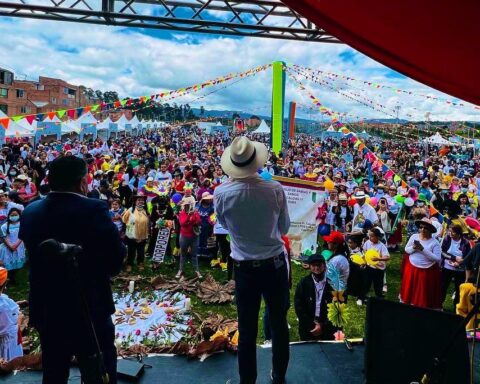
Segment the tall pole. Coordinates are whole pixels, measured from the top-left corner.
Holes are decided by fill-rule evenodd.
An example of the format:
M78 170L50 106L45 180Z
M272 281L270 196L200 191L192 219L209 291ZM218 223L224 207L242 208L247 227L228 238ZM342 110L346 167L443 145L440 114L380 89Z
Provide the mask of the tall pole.
M284 66L287 65L283 62L277 61L272 64L272 112L271 143L272 151L277 155L279 155L282 149L283 139L282 135L283 131L284 113L285 87L285 77Z

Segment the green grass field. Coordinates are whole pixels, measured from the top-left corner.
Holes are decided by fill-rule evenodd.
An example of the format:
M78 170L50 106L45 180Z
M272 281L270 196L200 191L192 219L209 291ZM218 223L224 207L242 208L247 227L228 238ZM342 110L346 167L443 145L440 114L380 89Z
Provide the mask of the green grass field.
M357 306L354 297L348 301L349 320L344 330L346 335L351 338L359 337L363 337L364 333L365 319L365 306ZM388 300L397 301L400 287L400 273L401 253L393 253L390 260L387 265L387 274L388 292L386 296ZM228 318L236 318L236 308L234 303L215 305L208 305L204 304L193 294L192 299L193 310L201 316L206 316L209 312L218 313ZM7 293L13 300L22 300L27 299L28 291L28 273L26 267L17 273L17 280L15 284L10 284L7 288ZM225 281L227 273L217 268L211 268L209 260L201 259L200 266L202 274L211 273L217 281ZM291 341L295 341L299 340L298 331L298 323L294 309L291 307L288 313L288 322L290 326L290 335ZM293 303L294 289L301 278L309 273L298 265L292 264L293 278L293 287L291 291L291 303ZM173 277L177 271L176 264L163 263L158 272L167 276ZM263 325L262 316L259 317L259 331L257 339L259 343L263 343ZM445 305L446 310L453 310L453 303L451 297L451 293L453 290L453 283ZM147 261L145 270L142 275L150 277L155 275L151 270ZM191 264L187 264L185 273L187 277L194 276L193 270ZM133 274L139 273L135 268ZM261 314L263 314L263 303L262 305Z

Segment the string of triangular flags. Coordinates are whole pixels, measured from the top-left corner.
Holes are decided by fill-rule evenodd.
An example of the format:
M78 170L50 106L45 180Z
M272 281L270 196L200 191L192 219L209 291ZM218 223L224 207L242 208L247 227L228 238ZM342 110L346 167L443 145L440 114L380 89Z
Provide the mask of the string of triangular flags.
M333 125L337 127L339 132L342 132L351 143L353 143L358 152L362 154L368 162L372 163L372 171L380 171L386 179L393 179L396 185L400 185L404 188L408 188L408 184L403 180L401 176L397 174L381 159L369 148L365 144L362 140L358 138L356 133L352 131L339 121L338 113L335 112L323 105L318 98L313 95L306 87L301 84L297 78L287 68L287 74L298 84L300 89L309 97L311 101L318 109L321 113L329 116ZM430 209L431 215L440 214L431 204Z
M205 94L195 98L192 100L188 103L192 103L204 98L208 97L209 95L217 92L232 86L245 79L246 77L244 76L235 81L229 83L220 88L216 88L213 90ZM162 103L165 103L174 99L188 95L194 92L187 92L179 95L175 95L162 99ZM154 107L156 103L153 103L148 105L140 107L136 109L134 109L131 111L135 113L135 112Z
M316 83L322 86L324 86L336 92L340 95L355 102L359 103L371 109L384 114L390 117L395 118L396 116L393 111L389 110L388 107L380 103L374 101L364 96L354 92L350 91L351 94L348 94L340 90L333 84L329 82L314 76L306 72L303 72L295 68L292 68L298 75L303 76ZM353 97L352 95L356 96L357 98ZM409 117L414 117L410 115Z
M352 81L361 83L375 89L387 89L392 91L396 93L402 93L414 96L422 97L427 99L436 101L444 103L450 106L468 107L480 110L480 106L475 105L471 104L467 104L443 98L425 94L411 91L404 90L399 88L387 85L384 85L374 82L367 81L344 75L321 70L319 69L314 69L294 64L293 63L293 67L300 68L326 75L335 78L340 78L348 81Z
M23 115L18 115L10 117L0 118L0 124L4 129L8 129L10 121L17 122L25 118L31 126L34 120L41 121L47 117L51 120L56 117L60 119L66 116L70 119L74 119L79 117L88 112L103 112L136 104L144 104L150 101L158 101L163 98L182 95L195 92L214 85L221 84L236 78L241 78L251 76L270 68L272 64L261 65L243 72L233 73L187 87L181 88L176 90L166 91L155 94L133 98L126 98L110 103L101 103L77 108L56 110L51 112Z

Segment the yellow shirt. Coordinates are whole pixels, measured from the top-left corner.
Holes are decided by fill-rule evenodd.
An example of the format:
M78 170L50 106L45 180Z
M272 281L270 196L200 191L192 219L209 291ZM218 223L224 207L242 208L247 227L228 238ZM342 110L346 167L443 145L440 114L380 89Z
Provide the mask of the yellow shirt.
M456 313L462 317L466 317L473 307L472 300L471 302L471 297L474 296L476 291L480 293L480 290L476 289L472 283L464 283L460 285L460 295L459 302L456 306ZM466 329L469 330L474 328L474 323L475 317L473 317L466 326Z
M105 161L102 163L101 170L105 172L110 170L110 164L107 162Z
M449 175L445 175L443 178L444 183L448 185L450 185L453 179L453 176Z

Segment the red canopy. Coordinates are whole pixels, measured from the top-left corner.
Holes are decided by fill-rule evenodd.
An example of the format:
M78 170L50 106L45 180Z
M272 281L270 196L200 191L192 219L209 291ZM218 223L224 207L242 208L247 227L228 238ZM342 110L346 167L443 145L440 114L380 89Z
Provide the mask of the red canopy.
M342 41L359 51L389 67L403 74L439 90L464 100L480 105L480 0L462 0L455 2L443 0L403 0L399 1L377 0L362 1L358 0L281 0L287 5Z

